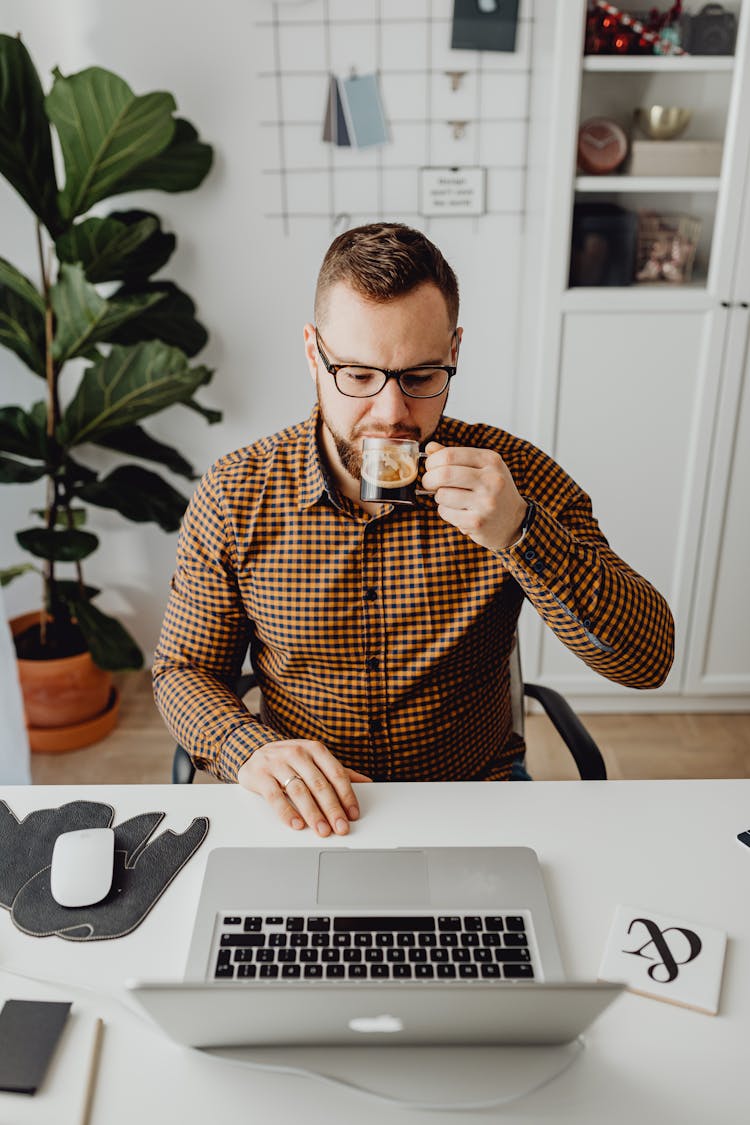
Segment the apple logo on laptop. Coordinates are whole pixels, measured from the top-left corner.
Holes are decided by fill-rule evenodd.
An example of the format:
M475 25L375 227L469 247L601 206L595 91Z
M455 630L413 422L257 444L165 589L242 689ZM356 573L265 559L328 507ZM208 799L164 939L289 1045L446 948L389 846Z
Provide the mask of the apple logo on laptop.
M356 1017L350 1020L348 1025L351 1030L362 1033L395 1033L403 1030L403 1023L400 1018L387 1014L383 1014L378 1016Z

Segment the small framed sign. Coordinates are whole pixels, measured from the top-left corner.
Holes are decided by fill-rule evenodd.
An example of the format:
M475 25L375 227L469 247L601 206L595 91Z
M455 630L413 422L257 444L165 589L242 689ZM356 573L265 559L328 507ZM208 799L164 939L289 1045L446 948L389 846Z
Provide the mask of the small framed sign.
M420 170L420 213L424 216L481 216L485 210L485 194L486 170L481 167L460 168L456 167L425 167Z

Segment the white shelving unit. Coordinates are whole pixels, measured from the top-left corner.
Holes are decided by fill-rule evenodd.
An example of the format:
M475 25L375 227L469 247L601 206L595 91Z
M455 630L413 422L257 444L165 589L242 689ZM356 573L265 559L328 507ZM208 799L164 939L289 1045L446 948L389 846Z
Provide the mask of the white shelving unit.
M740 18L734 56L583 56L586 0L536 0L533 56L520 410L523 431L550 453L591 493L595 511L614 549L657 585L670 602L677 624L677 655L667 683L656 692L640 693L617 687L594 675L530 614L522 623L525 671L564 692L580 708L607 710L678 710L745 709L750 707L750 521L745 513L750 475L750 218L750 78L748 59L750 0L724 4ZM702 222L692 282L604 287L568 287L574 203L591 200L616 203L627 210L690 214ZM576 167L577 129L588 116L612 117L632 133L634 108L648 104L683 105L694 110L686 138L723 142L720 176L630 176L628 172L602 177L581 175Z

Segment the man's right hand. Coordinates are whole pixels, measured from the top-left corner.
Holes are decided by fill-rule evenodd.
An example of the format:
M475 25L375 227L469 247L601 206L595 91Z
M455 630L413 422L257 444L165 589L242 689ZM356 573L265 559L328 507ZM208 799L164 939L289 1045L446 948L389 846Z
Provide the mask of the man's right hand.
M369 777L343 766L321 742L305 740L271 742L256 750L238 771L237 780L241 786L262 796L271 806L284 823L298 831L309 825L322 838L334 833L340 835L348 834L350 821L357 820L361 812L351 782L370 782Z

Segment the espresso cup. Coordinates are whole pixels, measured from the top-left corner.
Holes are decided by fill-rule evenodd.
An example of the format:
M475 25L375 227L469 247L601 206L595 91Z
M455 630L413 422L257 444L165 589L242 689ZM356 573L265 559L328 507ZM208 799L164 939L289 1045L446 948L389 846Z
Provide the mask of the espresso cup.
M362 501L404 504L414 504L415 500L419 460L425 454L420 454L418 441L383 437L365 437L363 441L360 486L360 497Z

